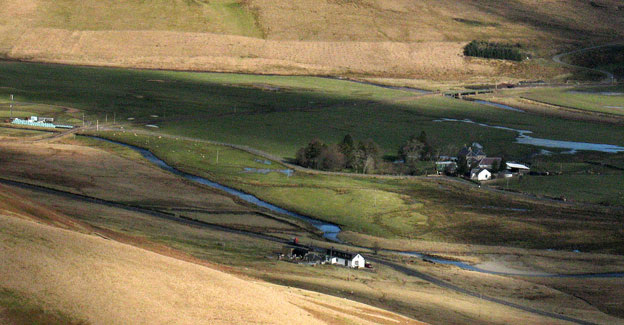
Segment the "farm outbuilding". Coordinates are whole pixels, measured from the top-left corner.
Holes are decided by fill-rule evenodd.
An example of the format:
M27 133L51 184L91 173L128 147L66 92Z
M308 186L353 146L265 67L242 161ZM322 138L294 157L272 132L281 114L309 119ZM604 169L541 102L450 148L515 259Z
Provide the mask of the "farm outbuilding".
M326 256L327 261L331 264L340 265L352 268L365 268L366 262L364 258L361 254L342 251L331 248L332 249L327 249Z
M506 164L508 171L509 169L512 173L525 174L529 172L530 172L530 167L527 166L523 164L512 162L507 162Z
M305 248L301 247L291 246L284 246L282 249L282 253L285 257L292 258L302 258L308 254L309 250Z

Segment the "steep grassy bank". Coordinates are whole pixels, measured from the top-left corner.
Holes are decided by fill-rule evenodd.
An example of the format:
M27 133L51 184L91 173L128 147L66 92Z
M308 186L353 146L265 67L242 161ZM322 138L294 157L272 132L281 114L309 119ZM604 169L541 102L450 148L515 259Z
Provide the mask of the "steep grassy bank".
M538 61L518 64L464 59L461 55L463 45L475 39L521 43L544 58L572 45L609 41L623 35L622 18L618 13L616 1L605 0L606 6L594 7L583 1L548 2L540 5L525 1L502 3L495 1L411 1L407 0L327 1L267 1L263 0L175 1L154 0L145 2L123 1L30 0L26 1L9 0L0 10L0 54L14 59L96 65L193 70L295 74L365 75L421 78L440 80L462 80L498 77L509 78L554 78L562 71Z

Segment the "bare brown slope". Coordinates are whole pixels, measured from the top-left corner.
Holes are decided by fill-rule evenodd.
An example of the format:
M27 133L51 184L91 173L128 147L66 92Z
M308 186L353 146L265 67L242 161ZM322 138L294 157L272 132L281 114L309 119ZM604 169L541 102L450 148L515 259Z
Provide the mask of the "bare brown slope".
M480 38L525 41L547 45L544 41L584 41L590 38L610 38L624 31L621 5L621 1L611 0L593 1L603 7L590 5L590 1L580 0L471 0L467 1L447 0L353 0L349 1L333 0L324 1L312 0L250 0L250 5L258 12L259 22L265 29L266 36L273 39L303 40L419 42L424 41L467 41Z
M600 42L624 36L624 18L616 0L598 1L599 7L580 0L548 1L517 0L511 1L395 0L319 1L315 0L179 1L152 0L147 2L78 0L5 0L0 8L0 53L13 59L79 64L131 67L289 74L364 75L450 80L464 80L470 77L491 77L499 75L518 78L555 75L559 72L554 68L538 69L533 62L520 64L464 59L461 53L462 45L474 38L525 43L547 55L572 44Z
M362 74L408 76L419 76L425 78L464 78L472 74L495 75L500 71L499 67L483 60L464 59L460 54L463 44L458 42L405 43L389 42L308 42L264 40L246 37L201 33L162 32L148 31L90 31L76 32L54 29L34 29L26 32L15 42L8 54L10 58L29 59L47 62L148 68L275 73L316 74ZM510 64L495 62L504 66Z
M346 300L279 286L245 280L208 268L167 257L108 240L43 225L17 218L0 215L0 275L0 287L27 295L47 308L61 311L79 319L84 319L96 324L163 323L183 323L188 324L211 323L259 323L268 324L291 323L412 323L408 319L373 308Z

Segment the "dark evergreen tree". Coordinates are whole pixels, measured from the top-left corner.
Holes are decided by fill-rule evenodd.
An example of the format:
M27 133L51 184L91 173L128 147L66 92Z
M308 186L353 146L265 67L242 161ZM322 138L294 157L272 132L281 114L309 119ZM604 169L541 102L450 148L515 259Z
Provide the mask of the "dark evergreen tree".
M355 145L354 141L351 135L347 134L339 145L340 151L346 156L350 155L352 150L354 149L354 145Z
M505 171L507 168L507 162L505 158L503 157L500 163L498 171L501 172Z
M470 170L468 164L468 163L465 157L459 157L457 163L457 172L459 176L464 176L470 172Z

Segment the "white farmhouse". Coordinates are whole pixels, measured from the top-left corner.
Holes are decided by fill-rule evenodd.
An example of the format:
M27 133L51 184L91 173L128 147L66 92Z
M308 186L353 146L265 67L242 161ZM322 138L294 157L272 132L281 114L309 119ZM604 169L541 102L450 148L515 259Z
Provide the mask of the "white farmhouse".
M333 264L340 265L352 268L365 268L365 259L361 254L357 253L352 253L338 250L331 248L332 249L327 249L326 254L326 259L328 263Z
M490 180L492 175L487 169L481 168L474 168L476 169L471 170L471 179L475 180L482 181Z

